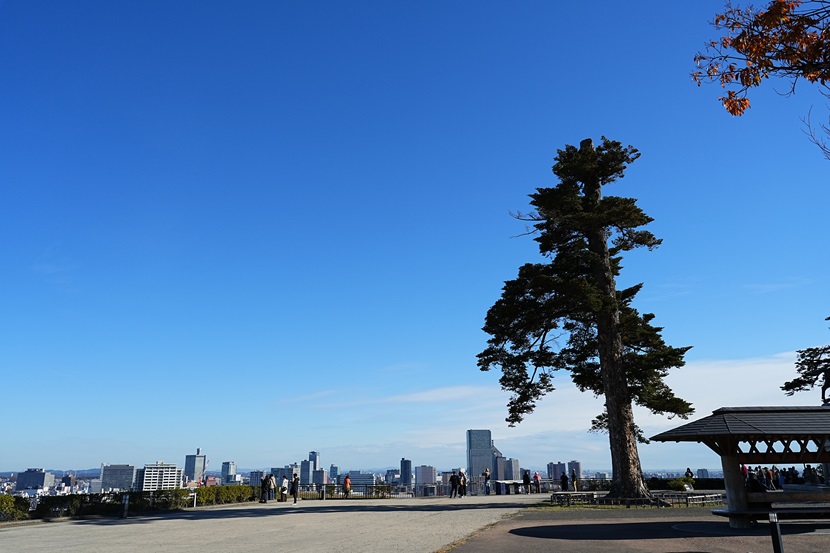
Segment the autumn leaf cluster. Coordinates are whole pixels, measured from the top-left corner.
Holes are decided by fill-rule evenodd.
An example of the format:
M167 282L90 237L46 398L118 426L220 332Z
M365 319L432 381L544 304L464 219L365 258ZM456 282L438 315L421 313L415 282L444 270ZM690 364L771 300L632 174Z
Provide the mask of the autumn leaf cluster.
M739 8L727 2L724 12L717 14L711 24L715 29L724 33L719 39L708 42L704 52L697 53L694 59L698 69L692 73L693 80L699 85L704 82L718 82L727 92L719 99L730 114L741 115L751 106L747 94L750 88L759 86L765 78L778 77L789 81L790 87L786 94L794 93L798 80L802 79L825 88L826 96L830 91L830 1L772 0L760 11L753 7Z

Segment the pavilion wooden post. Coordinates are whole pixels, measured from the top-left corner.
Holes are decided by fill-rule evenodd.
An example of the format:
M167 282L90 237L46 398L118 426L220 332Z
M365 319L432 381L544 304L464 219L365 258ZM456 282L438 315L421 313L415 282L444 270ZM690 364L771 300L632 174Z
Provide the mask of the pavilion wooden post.
M728 510L731 511L746 511L748 508L748 504L745 485L740 468L740 463L735 455L726 453L737 451L737 444L724 444L721 456ZM729 524L731 528L747 528L751 527L751 521L749 517L738 515L729 515Z

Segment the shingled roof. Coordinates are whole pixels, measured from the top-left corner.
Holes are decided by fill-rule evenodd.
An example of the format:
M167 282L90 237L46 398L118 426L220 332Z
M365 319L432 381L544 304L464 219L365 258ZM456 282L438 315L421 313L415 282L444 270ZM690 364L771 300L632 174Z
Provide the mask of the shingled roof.
M665 442L695 441L703 443L721 455L731 454L750 462L828 462L830 454L830 406L818 407L726 407L715 410L712 415L651 437L653 441Z
M701 438L728 435L739 437L756 437L771 436L795 438L822 435L830 436L830 406L823 407L724 407L716 410L709 416L654 436L652 440L665 442L672 441L701 441Z

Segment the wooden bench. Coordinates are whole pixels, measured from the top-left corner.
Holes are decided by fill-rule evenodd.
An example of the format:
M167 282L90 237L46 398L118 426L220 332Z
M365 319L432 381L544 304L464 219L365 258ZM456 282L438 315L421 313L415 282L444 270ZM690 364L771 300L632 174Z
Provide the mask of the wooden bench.
M591 492L555 492L551 494L551 504L570 506L576 504L592 504L596 498L597 493Z

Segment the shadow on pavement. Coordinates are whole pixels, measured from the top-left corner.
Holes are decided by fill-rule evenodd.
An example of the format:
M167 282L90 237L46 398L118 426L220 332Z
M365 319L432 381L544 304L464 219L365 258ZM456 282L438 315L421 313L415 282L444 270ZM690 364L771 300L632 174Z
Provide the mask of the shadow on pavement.
M700 522L678 523L674 521L657 521L655 522L632 522L610 523L538 525L512 529L509 533L518 536L543 539L590 541L606 541L664 539L670 539L682 537L733 536L770 536L770 530L768 524L760 524L748 529L731 529L727 522ZM786 535L817 533L830 533L830 524L790 524L781 526L782 533Z

